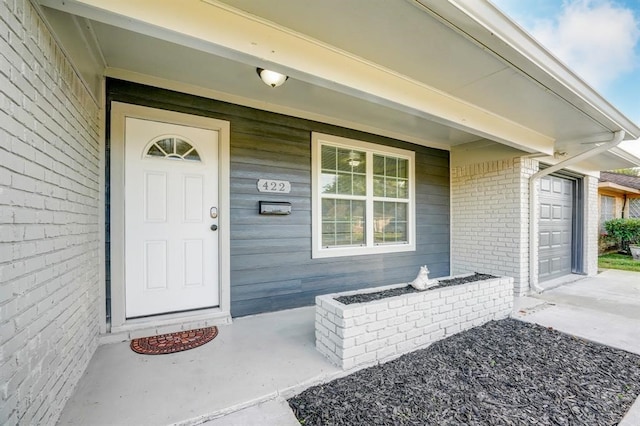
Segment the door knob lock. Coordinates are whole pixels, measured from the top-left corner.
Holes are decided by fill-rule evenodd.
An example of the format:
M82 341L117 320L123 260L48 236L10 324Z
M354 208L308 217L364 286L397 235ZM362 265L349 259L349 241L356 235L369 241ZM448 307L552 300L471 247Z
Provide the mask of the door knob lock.
M216 231L218 228L219 227L215 224L212 224L210 227L210 228L212 231Z

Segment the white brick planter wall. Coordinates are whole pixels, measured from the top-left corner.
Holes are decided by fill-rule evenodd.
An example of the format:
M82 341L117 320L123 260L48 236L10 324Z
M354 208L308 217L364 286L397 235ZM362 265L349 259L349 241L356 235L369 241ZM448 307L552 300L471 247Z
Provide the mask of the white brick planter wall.
M316 348L334 363L344 369L383 362L428 345L443 338L493 320L506 318L513 309L513 277L499 277L492 279L397 296L375 301L345 305L334 299L339 296L367 293L406 286L401 284L357 291L329 294L316 297L316 319L315 324Z

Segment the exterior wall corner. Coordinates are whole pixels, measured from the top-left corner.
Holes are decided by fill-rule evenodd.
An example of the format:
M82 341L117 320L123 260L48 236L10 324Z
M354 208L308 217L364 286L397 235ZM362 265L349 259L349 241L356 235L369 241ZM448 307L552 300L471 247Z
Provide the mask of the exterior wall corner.
M583 182L584 206L584 242L583 273L589 276L597 274L598 268L599 220L598 178L591 176L585 176Z
M473 272L481 272L514 277L514 294L517 296L527 294L529 287L529 178L538 171L538 161L531 159L516 157L508 159L493 161L451 168L452 237L451 241L452 259L452 275Z

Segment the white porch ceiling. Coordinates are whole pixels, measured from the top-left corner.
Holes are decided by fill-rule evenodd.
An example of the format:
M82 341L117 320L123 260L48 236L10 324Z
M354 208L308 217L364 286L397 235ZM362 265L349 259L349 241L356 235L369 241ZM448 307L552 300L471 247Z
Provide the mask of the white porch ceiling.
M143 81L250 106L341 125L442 148L488 139L528 152L551 153L559 148L571 155L591 147L582 142L608 139L612 131L625 129L629 139L640 136L640 130L614 109L578 79L572 88L558 80L568 72L552 61L560 77L555 79L504 41L508 34L499 39L463 12L469 0L420 1L432 7L429 12L413 0L322 0L279 0L267 2L250 0L135 0L40 0L43 5L71 13L51 20L76 19L71 15L79 15L95 37L109 75ZM254 69L258 66L277 70L292 76L286 84L273 90L259 81ZM602 166L624 167L630 162L616 154L604 154ZM488 2L478 0L473 4L481 4L497 17L504 19ZM237 25L231 25L230 19L237 19Z

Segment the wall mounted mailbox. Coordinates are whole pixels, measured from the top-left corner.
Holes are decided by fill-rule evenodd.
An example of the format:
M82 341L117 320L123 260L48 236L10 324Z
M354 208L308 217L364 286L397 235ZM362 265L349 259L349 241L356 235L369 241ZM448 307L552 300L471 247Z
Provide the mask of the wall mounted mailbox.
M291 202L263 201L259 201L259 213L262 215L287 215L291 214Z

